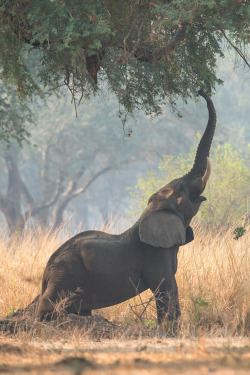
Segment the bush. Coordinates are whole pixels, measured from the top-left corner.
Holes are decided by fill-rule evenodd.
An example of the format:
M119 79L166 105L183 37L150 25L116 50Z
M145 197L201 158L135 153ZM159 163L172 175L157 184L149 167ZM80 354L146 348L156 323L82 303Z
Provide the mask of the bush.
M197 218L208 225L217 227L223 225L239 220L247 210L250 180L250 169L247 165L247 160L248 156L245 158L241 157L238 151L234 151L229 143L222 146L218 146L211 155L212 173L206 188L205 193L207 201L203 203L196 217ZM155 192L173 179L185 174L192 168L196 150L192 150L189 154L183 154L178 157L168 155L164 156L160 164L158 172L148 172L146 178L140 178L135 188L131 189L132 201L130 211L133 216L137 216L146 207L148 198ZM248 154L250 156L250 147Z

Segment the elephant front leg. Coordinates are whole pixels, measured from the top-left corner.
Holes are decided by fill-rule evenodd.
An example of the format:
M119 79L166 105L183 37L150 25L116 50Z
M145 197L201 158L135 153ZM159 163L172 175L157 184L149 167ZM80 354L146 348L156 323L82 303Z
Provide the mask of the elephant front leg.
M153 292L155 296L156 305L157 311L158 324L162 326L169 321L176 321L180 315L180 309L178 293L178 289L174 275L172 278L167 280L163 280L159 285Z

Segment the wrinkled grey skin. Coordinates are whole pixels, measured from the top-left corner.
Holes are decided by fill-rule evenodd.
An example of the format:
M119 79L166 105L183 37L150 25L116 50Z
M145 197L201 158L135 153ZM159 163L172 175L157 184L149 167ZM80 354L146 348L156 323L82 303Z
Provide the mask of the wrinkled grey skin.
M36 313L38 319L50 319L53 314L54 306L64 292L70 296L66 310L67 312L83 315L89 315L93 309L97 309L120 303L148 289L155 293L158 319L159 324L178 318L180 311L177 286L175 278L177 267L177 255L179 247L193 240L193 233L189 223L198 210L205 198L201 195L205 187L204 177L207 173L207 161L216 123L216 114L211 100L205 93L199 92L207 101L209 116L207 127L198 147L194 165L188 174L167 184L150 198L147 207L137 222L127 231L118 235L113 235L98 231L87 231L79 234L67 241L51 256L44 271L41 296Z

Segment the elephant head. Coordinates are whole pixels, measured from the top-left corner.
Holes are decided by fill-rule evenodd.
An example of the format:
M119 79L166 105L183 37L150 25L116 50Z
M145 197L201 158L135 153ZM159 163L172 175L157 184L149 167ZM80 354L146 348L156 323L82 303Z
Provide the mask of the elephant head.
M188 173L180 178L173 180L150 197L147 208L143 213L139 221L139 232L140 240L145 243L156 247L169 248L175 245L183 245L189 242L193 239L193 233L191 227L189 227L191 220L197 213L201 204L206 198L202 195L211 172L211 165L208 157L216 125L216 112L210 97L202 91L198 93L206 99L209 115L207 126L198 146L193 167Z

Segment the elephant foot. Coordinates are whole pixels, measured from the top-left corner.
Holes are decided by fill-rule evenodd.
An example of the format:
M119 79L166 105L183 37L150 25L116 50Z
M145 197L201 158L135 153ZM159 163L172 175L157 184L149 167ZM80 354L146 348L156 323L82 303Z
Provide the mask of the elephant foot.
M156 332L159 337L176 337L178 334L180 325L180 321L179 319L177 320L167 320L158 325L157 324Z
M84 316L92 316L92 310L84 310L83 315Z

